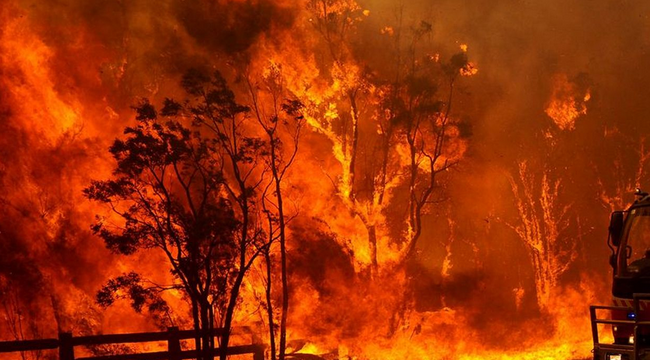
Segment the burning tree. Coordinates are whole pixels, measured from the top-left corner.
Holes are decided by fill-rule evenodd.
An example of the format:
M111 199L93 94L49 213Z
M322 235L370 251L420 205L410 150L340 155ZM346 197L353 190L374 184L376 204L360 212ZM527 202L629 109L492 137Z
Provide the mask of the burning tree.
M632 201L635 188L640 188L644 185L643 178L647 176L647 168L650 157L650 152L647 147L646 138L641 136L637 141L630 136L626 136L614 129L605 133L607 140L618 142L626 143L625 150L632 149L636 151L628 151L623 154L620 152L621 148L616 148L603 156L612 157L611 162L606 162L608 168L604 169L599 169L600 164L593 164L599 174L597 182L600 202L609 212L623 209ZM615 179L608 179L607 174L615 174ZM612 186L605 185L610 183Z
M315 130L325 135L333 144L334 155L341 167L341 175L334 183L339 196L350 212L361 221L366 229L371 274L378 274L380 262L379 254L383 253L389 260L383 263L402 264L414 255L418 239L422 233L422 217L429 209L435 189L438 185L437 175L453 166L464 152L461 125L450 113L456 82L460 75L473 75L478 71L468 60L465 46L447 62L440 61L438 54L425 53L422 41L431 31L432 25L423 21L407 35L400 35L402 30L384 29L387 36L395 36L394 61L396 68L391 70L363 67L363 60L357 58L351 40L356 26L367 13L354 1L326 1L316 0L308 3L313 15L312 22L321 36L330 58L329 68L322 69L331 77L327 97L317 102L304 100L308 110L307 122ZM408 199L405 211L390 211L392 198L405 195ZM387 251L378 249L381 242L384 246L398 244L402 249L396 254L389 255ZM388 223L407 227L398 236L389 228ZM387 219L393 214L407 215L405 219ZM408 45L403 49L402 38L408 38ZM407 195L398 193L406 187Z
M433 25L424 21L410 28L383 29L382 49L392 61L375 64L356 48L355 38L359 25L368 14L354 1L316 1L309 1L310 20L319 36L321 57L315 66L320 76L313 78L309 72L292 85L292 90L305 105L304 116L309 127L330 141L338 175L333 177L330 170L324 175L331 180L337 201L355 221L349 221L365 231L341 234L359 267L361 276L365 278L366 291L379 291L388 287L392 289L390 299L369 307L387 310L377 317L388 322L388 334L393 335L403 321L412 301L411 279L415 274L410 266L417 262L418 242L422 235L426 217L440 200L441 176L458 162L465 150L468 133L457 115L451 110L460 77L476 74L477 70L468 58L465 45L447 61L441 60L439 54L433 53L427 43ZM305 91L298 86L309 79L315 91Z
M418 28L414 30L413 40L408 53L410 57L409 65L401 81L396 81L392 86L385 102L384 112L388 118L388 133L395 131L398 135L396 144L406 144L407 156L405 176L408 186L408 211L406 244L401 257L401 262L414 256L418 239L422 233L422 217L433 202L432 198L434 190L438 184L437 176L455 165L464 151L460 123L450 117L455 85L459 75L469 76L475 74L476 70L468 60L465 46L446 63L440 63L438 57L427 55L419 59L416 52L419 39L431 31L431 25L423 21ZM384 148L389 147L392 142L388 141Z
M577 257L576 244L569 239L566 233L570 223L570 206L562 204L559 200L561 181L552 179L548 169L544 168L541 174L537 174L529 169L527 162L523 161L518 163L518 177L510 176L510 184L514 197L519 220L517 225L509 225L516 233L526 246L533 268L537 302L541 309L546 309L552 296L552 291L557 287L559 276L563 274Z
M540 309L547 310L561 275L567 271L577 257L577 241L569 237L568 231L573 220L580 221L574 214L571 203L565 203L561 197L562 182L567 179L563 172L557 172L555 167L526 160L517 160L516 176L509 176L510 187L514 196L518 220L516 225L509 224L524 244L528 252L533 271L537 302ZM548 155L556 152L567 138L562 134L571 134L575 129L576 120L587 113L587 104L591 97L591 81L587 73L580 73L570 79L564 74L556 74L551 80L553 87L544 113L553 121L551 127L542 131L543 145L535 150L543 149L541 161L552 163L554 159Z
M369 259L371 272L376 275L378 269L377 239L377 226L382 223L383 195L385 187L375 183L372 173L361 186L368 184L370 189L361 189L357 175L359 155L359 141L363 115L368 115L361 110L371 103L376 92L376 88L365 71L356 62L350 44L350 33L354 30L355 24L361 20L363 11L355 1L338 1L314 0L309 2L308 7L314 15L313 22L316 30L324 40L331 62L326 70L331 77L331 87L333 91L324 108L320 108L317 104L313 107L308 122L314 129L323 133L333 142L334 156L341 166L341 176L335 184L338 194L352 214L360 219L367 231ZM340 115L339 107L345 112ZM384 162L389 161L386 155Z

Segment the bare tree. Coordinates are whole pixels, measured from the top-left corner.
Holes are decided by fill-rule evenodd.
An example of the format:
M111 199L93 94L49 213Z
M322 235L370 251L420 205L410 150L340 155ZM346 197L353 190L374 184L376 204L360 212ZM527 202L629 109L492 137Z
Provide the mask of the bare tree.
M556 287L559 276L565 272L576 258L577 254L575 250L576 243L570 240L566 234L571 219L570 214L571 205L562 205L559 198L561 186L561 180L552 178L547 168L542 168L541 173L537 173L530 169L526 161L520 161L518 165L518 175L509 177L511 187L515 200L518 220L516 224L507 224L516 233L526 246L533 268L537 302L541 309L546 309L552 296L552 292Z
M597 168L596 170L600 174L597 179L600 203L607 208L609 212L626 208L632 202L634 190L643 186L643 179L647 174L648 161L650 160L650 151L647 147L646 138L642 137L637 140L626 137L620 134L615 134L610 136L613 141L626 143L629 144L622 149L636 148L636 152L631 152L621 153L616 151L612 154L615 158L610 162L605 162L608 168L603 170ZM614 178L606 178L607 174L615 174Z
M287 320L289 312L289 288L287 266L287 224L290 219L287 216L284 202L282 185L289 169L296 158L303 121L300 111L302 104L296 100L283 100L284 87L281 69L278 65L271 65L267 70L267 75L259 82L253 81L249 73L245 77L251 102L252 113L267 136L268 152L266 159L267 166L271 174L271 178L265 186L262 197L262 204L263 210L267 217L268 227L267 231L269 239L264 251L267 277L266 291L267 311L269 324L271 352L271 358L276 360L276 353L275 332L271 294L272 286L271 245L277 240L280 245L280 260L282 291L280 328L280 339L278 353L279 360L284 360L286 351ZM290 149L284 149L283 133L289 136ZM265 94L268 99L261 99Z
M39 339L41 335L37 325L34 321L34 316L25 308L23 299L20 298L19 290L10 279L0 276L0 301L2 304L1 312L4 316L5 327L13 338L20 341L30 339ZM37 350L35 351L20 351L20 358L23 360L39 360L45 357L43 351Z

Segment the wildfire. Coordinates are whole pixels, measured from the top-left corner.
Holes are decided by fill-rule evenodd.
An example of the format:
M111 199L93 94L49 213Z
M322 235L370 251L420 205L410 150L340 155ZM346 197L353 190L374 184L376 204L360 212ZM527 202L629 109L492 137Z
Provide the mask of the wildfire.
M222 262L214 271L223 286L205 296L215 327L225 324L224 309L233 304L233 325L248 327L268 345L286 333L285 355L311 354L327 360L426 359L534 359L587 358L592 347L587 303L607 300L606 264L596 269L585 259L603 257L587 239L602 237L603 202L622 204L622 195L606 193L607 179L592 184L603 191L589 200L571 186L580 182L567 174L570 165L552 164L525 149L527 140L514 140L515 129L492 129L502 125L498 120L519 107L499 98L492 83L504 72L476 62L469 46L441 37L449 30L418 11L406 14L350 0L232 1L189 3L174 0L160 5L119 2L107 6L74 1L27 7L16 0L0 6L0 130L0 250L9 255L0 264L0 340L52 337L59 331L87 334L193 327L193 295L179 281L193 256L161 254L150 242L136 250L111 253L90 229L93 222L123 229L142 220L99 195L83 197L83 189L121 174L144 177L138 198L168 199L146 209L153 214L182 195L190 198L173 209L183 213L160 234L181 232L191 214L191 193L199 188L180 181L162 191L153 185L193 168L189 183L208 170L218 174L201 184L206 190L214 181L224 186L204 200L232 207L232 225L243 245L237 248L245 261ZM555 73L547 99L544 111L568 137L593 100L590 80ZM138 170L120 172L117 167L142 163L149 142L136 143L133 158L111 158L108 149L115 139L139 138L134 126L145 117L154 131L171 125L171 132L152 138L171 150ZM224 86L214 93L191 87L186 73L204 71L207 87ZM642 140L635 167L635 186L642 182L647 155ZM113 286L110 308L98 305L98 292ZM197 150L178 164L172 149L184 140L182 151ZM107 242L129 240L130 232L113 238L92 227ZM232 283L241 273L241 289L229 303ZM88 348L89 355L116 353L124 350ZM133 297L154 306L130 307ZM118 181L104 187L122 196ZM619 136L617 126L596 133ZM575 139L552 139L569 148ZM150 169L169 159L171 165L163 170ZM191 228L188 234L206 236L202 229ZM192 246L174 245L178 255ZM25 354L22 360L38 360L40 355ZM41 7L53 6L53 15L45 15ZM248 195L250 203L236 207ZM456 51L443 50L451 42ZM515 169L503 177L503 168Z

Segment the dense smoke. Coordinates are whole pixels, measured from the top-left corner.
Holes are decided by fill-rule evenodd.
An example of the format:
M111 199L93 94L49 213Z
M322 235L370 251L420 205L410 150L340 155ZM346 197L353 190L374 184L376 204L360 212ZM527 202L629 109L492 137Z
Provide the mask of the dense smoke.
M590 290L575 306L608 299L608 251L605 244L607 215L631 202L633 187L648 186L648 141L647 58L650 47L650 5L644 2L478 1L459 2L454 0L405 2L383 0L359 2L364 15L350 35L352 57L372 76L389 77L395 70L391 45L398 32L409 33L424 21L432 27L424 42L442 59L449 59L464 44L479 73L458 85L452 111L459 120L459 135L467 144L459 165L444 173L435 198L436 206L427 214L417 258L400 276L408 277L415 302L409 310L421 313L410 335L451 321L457 310L467 326L493 344L511 329L506 325L557 314L557 302L572 291ZM108 278L119 274L148 256L128 260L110 254L88 228L98 209L80 194L91 178L109 177L112 164L105 149L135 117L131 106L144 96L160 103L164 97L180 95L179 77L191 67L231 69L290 59L296 63L286 65L288 81L300 77L299 65L323 66L337 49L330 49L320 40L307 4L301 1L242 0L189 2L180 0L91 2L67 0L49 3L15 0L0 4L0 211L0 302L7 305L0 312L24 312L25 335L0 325L1 339L48 337L59 331L82 333L135 330L156 326L144 315L129 328L119 314L134 316L126 307L104 311L93 302L96 291ZM339 230L360 230L361 225L340 214L331 188L310 185L311 178L293 178L304 210L295 222L291 257L295 335L318 338L330 346L338 339L353 339L373 332L373 319L395 316L380 306L398 301L390 291L363 284L372 277L361 254L350 253L357 238L335 233ZM329 181L323 173L336 168L330 141L315 129L305 134L299 162L322 185ZM543 224L539 237L554 244L550 254L567 266L551 265L553 275L538 280L531 258L531 240L521 236L536 221ZM519 340L527 341L552 328L522 331ZM327 91L309 83L294 87L320 96ZM143 272L167 281L169 274L157 274L149 263ZM310 296L315 308L301 307L301 296ZM393 236L404 223L389 223ZM551 208L554 216L544 217L542 206ZM328 75L314 74L314 85ZM389 337L390 330L382 329L380 336Z

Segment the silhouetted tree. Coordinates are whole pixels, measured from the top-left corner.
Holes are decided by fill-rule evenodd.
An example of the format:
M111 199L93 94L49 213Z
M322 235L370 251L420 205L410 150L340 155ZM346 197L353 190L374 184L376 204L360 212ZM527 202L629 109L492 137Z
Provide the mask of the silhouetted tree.
M190 97L182 104L167 98L160 113L146 99L136 106L138 125L125 129L126 139L117 139L109 150L117 162L113 179L93 182L84 192L88 198L107 203L121 221L113 221L111 217L99 218L93 229L113 252L129 255L140 249L158 248L165 254L175 277L180 281L176 287L184 290L190 300L195 329L203 335L195 341L204 359L211 358L214 341L211 333L217 319L226 330L221 342L223 359L228 343L233 314L245 273L259 253L259 249L249 250L261 233L251 218L256 184L249 183L262 143L259 139L244 136L239 128L241 117L249 109L236 103L233 94L219 72L212 77L193 69L184 76L182 85ZM133 276L128 275L111 281L98 295L100 302L110 303L113 295L120 289L128 289L134 306L163 306L151 290L138 285ZM191 129L183 123L189 118L193 120Z
M243 283L245 274L257 257L269 244L265 241L264 230L260 221L259 190L263 183L264 175L267 170L264 160L268 155L268 144L255 135L255 124L249 121L250 108L236 102L234 94L221 74L217 71L211 76L200 70L191 70L183 77L182 84L188 95L188 99L181 104L167 98L163 112L168 116L192 119L194 125L198 126L210 139L213 158L217 161L224 177L223 190L232 204L238 221L238 226L234 234L236 241L237 259L233 266L238 270L230 288L230 294L221 321L222 327L226 330L221 338L220 359L225 360L233 318L240 290Z

